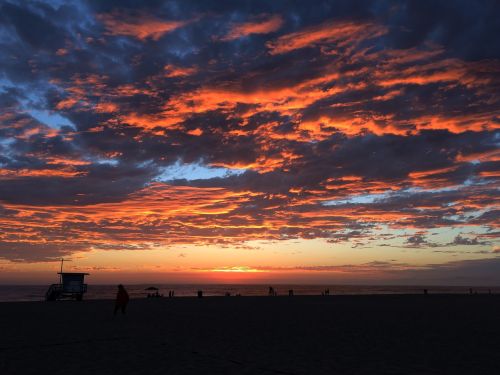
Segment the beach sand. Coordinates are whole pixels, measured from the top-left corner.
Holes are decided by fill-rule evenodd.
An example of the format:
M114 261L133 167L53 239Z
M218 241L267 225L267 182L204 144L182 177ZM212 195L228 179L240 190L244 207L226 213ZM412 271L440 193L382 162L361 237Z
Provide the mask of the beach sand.
M112 316L113 301L54 302L50 303L36 302L0 303L0 374L305 374L500 374L500 295L381 295L373 296L217 297L131 300L126 315Z

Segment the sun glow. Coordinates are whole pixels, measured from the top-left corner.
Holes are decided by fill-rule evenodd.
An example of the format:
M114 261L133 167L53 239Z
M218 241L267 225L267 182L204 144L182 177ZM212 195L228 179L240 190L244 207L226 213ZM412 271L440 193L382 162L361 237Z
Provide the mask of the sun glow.
M257 269L246 266L234 266L230 267L221 267L215 268L210 270L210 272L215 272L234 273L253 273L264 272L261 270Z

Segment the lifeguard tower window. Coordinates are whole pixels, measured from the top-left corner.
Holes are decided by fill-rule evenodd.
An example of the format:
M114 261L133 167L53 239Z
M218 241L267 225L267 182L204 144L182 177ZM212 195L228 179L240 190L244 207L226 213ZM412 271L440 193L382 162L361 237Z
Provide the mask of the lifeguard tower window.
M63 292L68 293L83 293L84 277L86 274L82 273L63 273L62 275Z

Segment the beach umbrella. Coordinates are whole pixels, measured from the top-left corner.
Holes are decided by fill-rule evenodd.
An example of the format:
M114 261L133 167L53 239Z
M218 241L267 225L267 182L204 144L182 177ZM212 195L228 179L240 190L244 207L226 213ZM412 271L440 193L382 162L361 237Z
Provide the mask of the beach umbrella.
M152 286L147 288L144 290L151 291L155 291L160 290L156 287L152 287Z

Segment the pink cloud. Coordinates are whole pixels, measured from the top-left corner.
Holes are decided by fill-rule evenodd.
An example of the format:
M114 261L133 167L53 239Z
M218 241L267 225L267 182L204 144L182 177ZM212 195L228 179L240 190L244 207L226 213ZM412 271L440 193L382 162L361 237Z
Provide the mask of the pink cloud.
M279 30L283 23L282 17L278 15L275 15L270 17L253 22L247 22L238 24L234 24L228 34L221 39L227 41L236 39L253 34L265 34L273 32Z
M167 21L148 15L143 14L136 16L127 15L117 12L96 15L97 17L104 25L109 35L120 35L133 37L143 41L148 39L157 40L161 38L165 34L185 25L188 21Z

